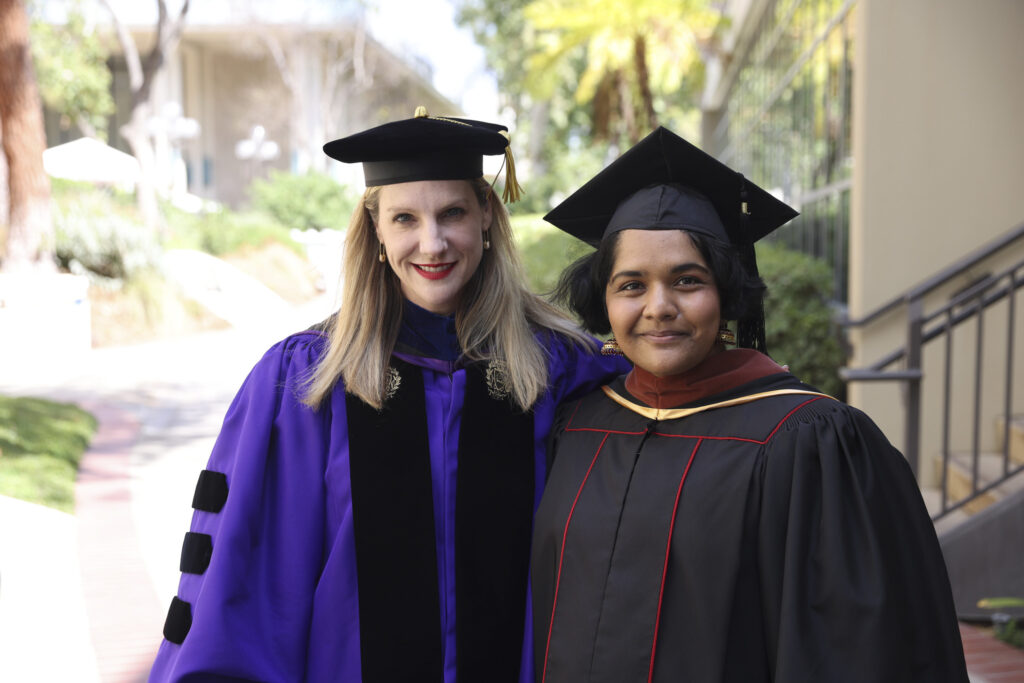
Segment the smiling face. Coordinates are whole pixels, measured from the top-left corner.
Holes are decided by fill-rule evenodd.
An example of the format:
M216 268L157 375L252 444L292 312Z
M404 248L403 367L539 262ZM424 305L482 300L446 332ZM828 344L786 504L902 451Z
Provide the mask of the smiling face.
M696 366L710 355L724 349L716 339L721 320L719 294L709 266L687 233L680 230L649 230L627 229L620 232L611 274L605 292L605 300L612 331L621 349L634 364L659 377L680 374Z
M482 257L484 233L492 223L490 203L481 206L470 180L437 180L402 183L383 186L380 192L378 214L375 218L376 236L384 246L389 264L399 279L403 295L414 304L438 314L449 315L456 310L463 288L477 270Z

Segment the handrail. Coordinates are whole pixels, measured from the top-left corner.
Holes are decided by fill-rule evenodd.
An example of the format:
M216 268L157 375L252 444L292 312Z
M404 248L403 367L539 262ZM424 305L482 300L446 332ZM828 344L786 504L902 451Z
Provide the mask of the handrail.
M1004 426L1002 477L993 482L983 483L979 475L982 379L983 319L991 306L1007 300L1007 334L1003 415L1013 415L1013 378L1014 356L1020 352L1015 349L1013 332L1016 292L1024 287L1024 259L995 274L989 273L956 292L934 310L925 312L925 299L931 293L985 260L1015 244L1024 236L1024 225L1020 225L859 319L839 321L846 327L865 325L898 307L904 307L905 345L892 351L868 366L840 369L840 376L846 381L895 381L904 388L904 454L912 470L917 474L921 448L923 366L924 344L945 336L945 369L941 452L943 460L940 510L932 518L939 519L980 496L1007 479L1024 471L1024 467L1011 467L1009 445L1009 417ZM971 437L971 492L957 501L949 502L946 481L952 455L950 449L950 419L952 336L954 328L969 320L977 320L977 329L974 341L973 385L973 403ZM900 368L887 369L898 361L902 361Z
M859 327L867 324L905 303L913 299L925 296L935 289L980 263L1024 236L1024 223L994 241L965 256L958 261L928 279L880 306L868 314L856 319L846 318L840 320L838 324L848 328Z
M976 283L954 297L942 307L921 319L922 327L951 310L979 297L981 309L986 309L1005 298L1009 292L1009 286L1004 286L992 293L981 296L998 281L1007 277L1024 266L1024 261L995 275L991 275ZM857 381L894 380L911 378L914 374L907 371L883 371L884 368L904 358L906 354L906 347L900 347L863 369L840 368L839 372L841 379ZM923 331L921 342L925 343L943 334L948 327L954 327L974 316L975 310L959 312L952 316L949 322L940 324ZM1024 279L1016 287L1024 286Z

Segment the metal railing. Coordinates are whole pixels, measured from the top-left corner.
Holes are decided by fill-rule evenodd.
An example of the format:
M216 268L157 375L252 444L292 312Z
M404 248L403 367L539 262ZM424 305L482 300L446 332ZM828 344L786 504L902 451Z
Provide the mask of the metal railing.
M1013 372L1016 354L1014 334L1017 290L1024 284L1024 259L996 274L987 275L954 295L943 305L930 312L925 312L925 299L937 289L989 259L1024 241L1024 224L862 317L840 321L847 329L866 326L901 308L905 309L906 345L892 352L865 368L845 368L839 372L844 381L893 381L905 384L904 454L917 477L919 469L921 444L923 360L925 345L937 339L944 339L941 452L942 456L940 509L932 516L936 520L980 497L1024 469L1024 465L1013 465L1010 455L1010 432L1013 413ZM991 481L982 483L980 473L981 451L980 446L983 344L985 314L992 306L1003 301L1007 303L1005 374L1002 403L1003 427L1002 471ZM958 327L971 321L976 325L971 426L971 493L954 501L949 501L948 482L951 453L953 331ZM889 368L902 361L902 368Z

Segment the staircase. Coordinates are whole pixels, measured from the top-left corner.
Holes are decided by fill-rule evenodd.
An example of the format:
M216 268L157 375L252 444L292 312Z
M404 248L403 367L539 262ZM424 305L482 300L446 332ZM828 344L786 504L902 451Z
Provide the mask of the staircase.
M998 495L1005 495L1014 477L1024 471L1024 460L1020 453L1022 417L1013 404L1021 398L1016 384L1023 384L1024 354L1017 336L1018 320L1024 313L1018 291L1024 284L1024 224L1000 237L863 317L841 321L845 329L866 328L902 316L906 343L865 368L843 368L839 375L848 382L883 382L900 384L905 408L902 450L916 476L927 486L932 479L941 481L936 493L925 488L922 492L936 522L959 511L969 514L994 503ZM997 454L982 451L982 403L990 405L998 399L999 415L1015 417L998 425L995 439ZM941 441L938 476L933 478L921 470L931 464L921 459L922 424L930 424L928 435ZM926 350L937 363L932 362L928 389L933 411L924 415L925 398L923 389ZM945 300L939 298L943 288L958 280L968 283ZM996 355L986 349L987 337L1001 338L1002 349ZM997 262L1009 262L1013 265L976 277ZM965 442L972 444L968 453L959 452L950 444ZM1001 377L1000 386L992 386L992 374ZM985 371L986 364L995 366L998 372ZM962 385L964 375L970 377L969 386ZM961 425L953 435L955 421Z
M922 487L921 492L928 510L934 521L938 535L954 528L970 517L987 509L996 503L1024 490L1024 471L1010 476L1006 475L1024 466L1024 415L1016 415L1006 424L1006 419L999 419L995 427L996 451L978 452L976 475L973 453L968 451L953 451L946 458L941 454L933 455L931 462L935 475L932 479L945 482L945 498L941 486Z
M1021 322L1024 318L1024 299L1019 291L1024 285L1024 228L1023 224L859 319L842 321L846 328L862 328L865 334L903 325L905 343L867 367L843 369L839 374L849 382L881 382L896 386L904 409L902 451L922 486L922 497L937 528L960 620L988 623L993 613L977 606L981 598L1024 597L1024 391L1024 343ZM1014 617L1024 618L1024 609L1004 609ZM951 283L963 286L949 294Z

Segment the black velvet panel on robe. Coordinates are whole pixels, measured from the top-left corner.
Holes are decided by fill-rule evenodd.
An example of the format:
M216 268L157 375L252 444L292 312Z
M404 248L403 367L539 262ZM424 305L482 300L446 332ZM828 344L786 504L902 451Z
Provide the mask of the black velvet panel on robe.
M653 421L596 392L567 409L555 442L554 462L536 520L532 561L537 683L619 683L625 681L748 683L967 682L946 570L932 526L906 462L864 414L829 398L797 394L777 396L670 420ZM804 392L808 388L787 375L753 383L731 395L788 387Z
M394 358L392 363L402 377L398 389L379 412L351 396L346 399L360 613L360 639L363 680L367 683L425 683L444 680L440 609L428 437L421 368ZM533 413L520 411L507 399L493 397L488 393L485 364L468 366L464 407L460 428L456 498L456 658L459 683L488 680L497 683L518 681L526 613L530 539L534 496Z

